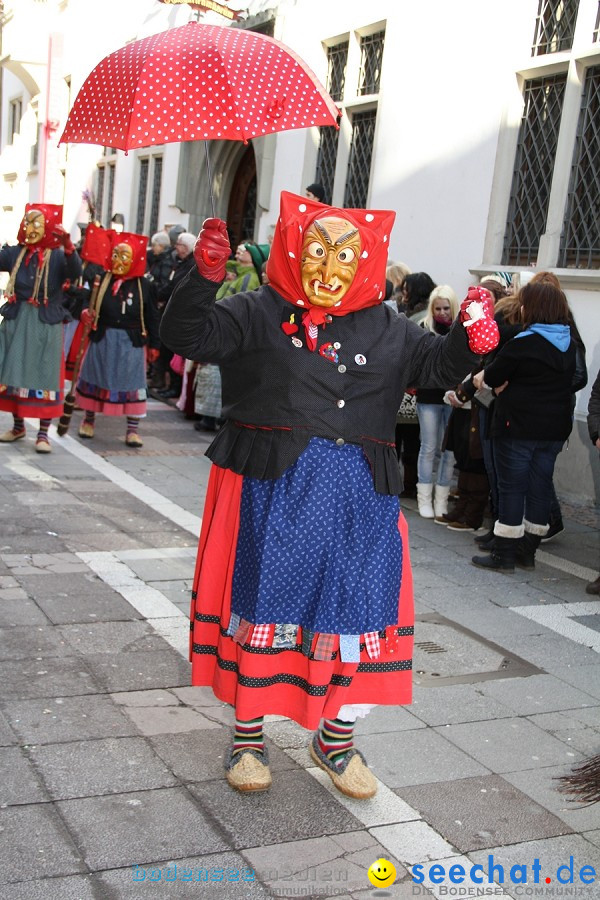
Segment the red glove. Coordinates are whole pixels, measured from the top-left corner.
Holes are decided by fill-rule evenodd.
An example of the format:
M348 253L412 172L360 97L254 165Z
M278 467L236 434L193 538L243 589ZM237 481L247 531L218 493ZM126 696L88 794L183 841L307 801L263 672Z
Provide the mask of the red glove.
M70 256L74 251L75 247L69 234L62 225L56 225L52 233L53 235L62 245L66 256Z
M230 256L231 250L225 222L215 218L205 219L194 249L194 256L198 272L207 279L219 283L225 279L226 263Z
M479 286L473 286L468 289L467 296L461 304L459 319L467 330L469 347L472 352L479 355L484 355L495 349L499 341L499 332L497 324L494 319L494 308L493 297L489 291Z
M82 310L80 317L80 321L86 329L92 329L94 326L95 315L87 308Z
M146 353L147 363L154 363L159 357L160 353L159 349L153 348L147 348Z

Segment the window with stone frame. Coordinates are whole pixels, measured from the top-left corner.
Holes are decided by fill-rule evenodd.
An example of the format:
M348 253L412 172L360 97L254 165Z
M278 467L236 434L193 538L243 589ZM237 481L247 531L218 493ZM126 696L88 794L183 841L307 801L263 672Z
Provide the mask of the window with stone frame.
M600 49L598 45L598 31L600 23L600 2L547 2L540 0L532 55L538 57L531 68L523 70L522 80L523 108L516 146L501 256L502 265L549 267L600 270L600 80ZM493 255L497 261L499 247Z
M372 158L385 38L385 23L378 23L358 30L342 40L326 48L328 73L326 84L328 91L342 112L339 131L331 127L321 127L315 178L325 189L327 200L338 205L365 207L368 202Z

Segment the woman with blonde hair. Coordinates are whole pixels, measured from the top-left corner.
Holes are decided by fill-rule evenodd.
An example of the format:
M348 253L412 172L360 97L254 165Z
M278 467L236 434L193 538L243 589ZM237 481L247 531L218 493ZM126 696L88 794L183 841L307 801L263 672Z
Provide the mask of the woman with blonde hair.
M451 451L441 449L452 407L444 403L444 389L436 388L417 388L417 412L420 428L420 447L417 466L418 470L417 495L419 514L425 518L433 518L442 524L448 524L444 517L448 511L448 493L454 465L454 457ZM459 301L453 289L448 285L441 285L434 288L431 293L422 327L436 334L443 335L448 332L459 311ZM440 457L434 486L434 467L436 456Z

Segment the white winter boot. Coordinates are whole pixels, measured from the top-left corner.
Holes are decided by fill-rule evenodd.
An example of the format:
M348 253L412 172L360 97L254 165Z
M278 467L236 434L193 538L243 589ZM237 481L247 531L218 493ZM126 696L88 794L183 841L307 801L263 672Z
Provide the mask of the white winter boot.
M434 510L432 505L433 489L433 483L417 483L417 494L418 510L421 517L432 519L434 518Z
M450 488L449 486L441 486L436 484L434 488L434 508L435 520L437 523L446 525L449 523L443 517L447 515L448 511L448 499Z

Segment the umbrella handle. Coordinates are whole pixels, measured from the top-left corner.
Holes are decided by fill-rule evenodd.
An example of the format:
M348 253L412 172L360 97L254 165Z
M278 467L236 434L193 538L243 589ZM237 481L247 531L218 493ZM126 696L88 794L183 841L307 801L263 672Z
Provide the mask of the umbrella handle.
M213 191L212 180L212 176L210 164L209 154L208 141L204 140L205 148L205 153L207 170L212 213L212 217L215 218L215 208Z

